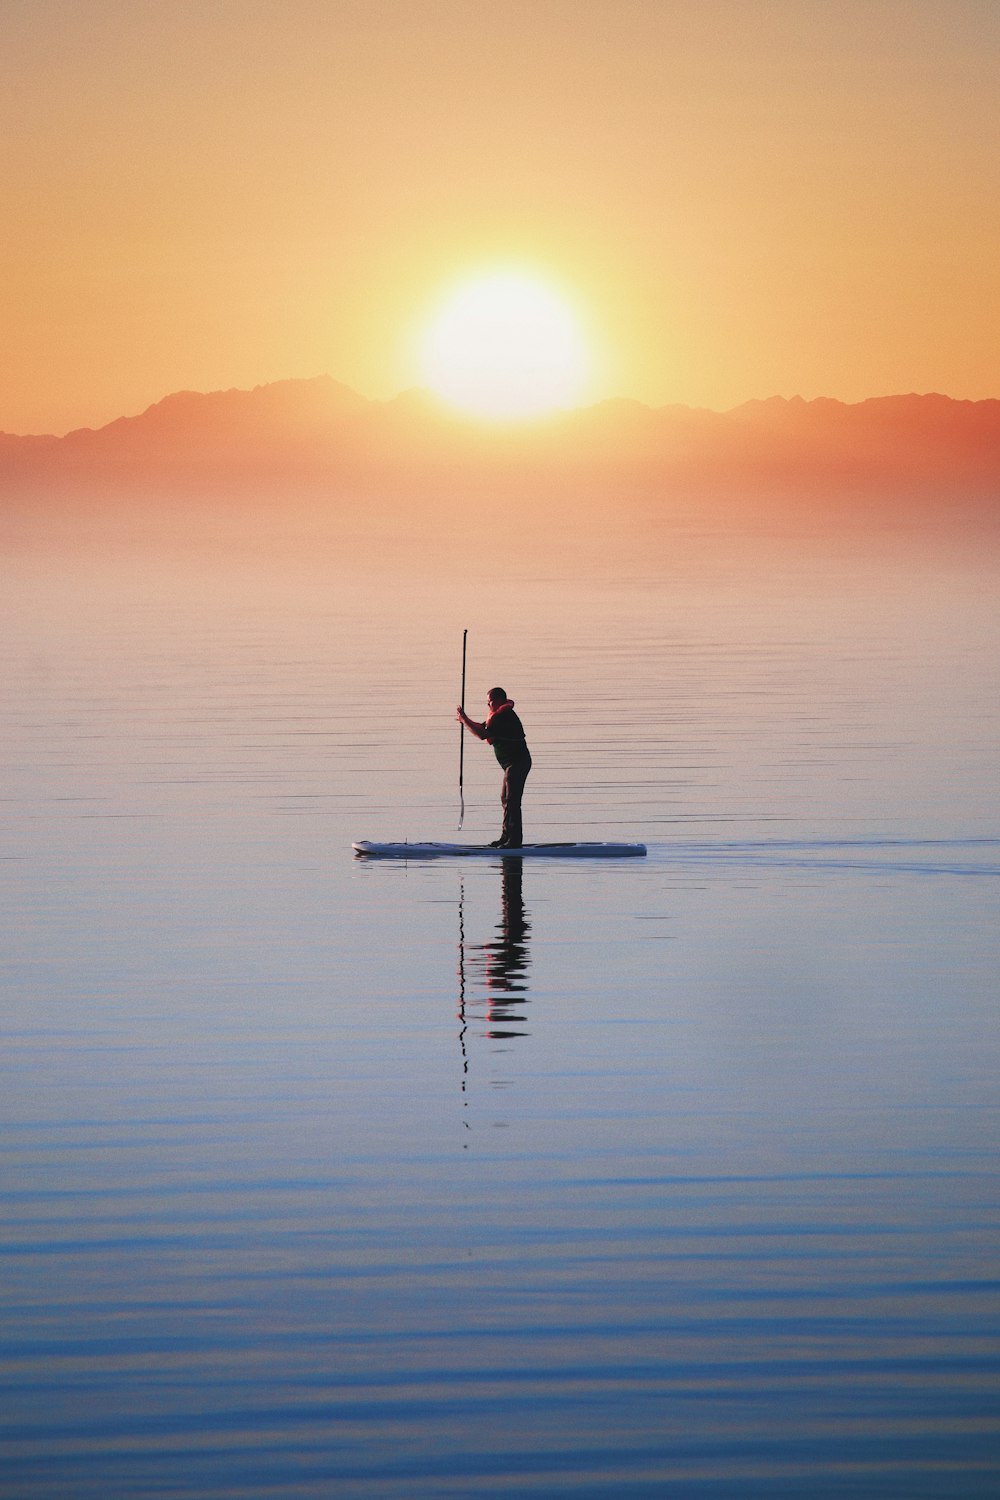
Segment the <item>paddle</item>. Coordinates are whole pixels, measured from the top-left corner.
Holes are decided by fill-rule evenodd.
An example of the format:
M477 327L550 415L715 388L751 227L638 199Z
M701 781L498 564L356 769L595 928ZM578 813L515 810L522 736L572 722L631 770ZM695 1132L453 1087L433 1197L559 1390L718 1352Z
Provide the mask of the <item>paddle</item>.
M460 722L459 790L460 794L460 814L458 827L461 832L464 819L464 788L463 784L464 770L464 742L465 724ZM462 658L461 697L461 707L464 712L465 703L467 636L469 630L463 629Z

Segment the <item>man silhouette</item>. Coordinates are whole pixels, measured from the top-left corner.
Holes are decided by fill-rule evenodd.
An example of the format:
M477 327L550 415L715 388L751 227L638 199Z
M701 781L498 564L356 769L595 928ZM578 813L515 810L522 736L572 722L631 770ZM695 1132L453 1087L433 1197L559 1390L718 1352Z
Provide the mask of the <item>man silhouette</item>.
M483 723L472 720L460 706L455 715L472 733L492 746L496 758L504 773L501 794L503 817L501 837L493 842L492 847L517 848L523 845L521 802L525 783L532 764L521 722L514 710L514 705L502 688L494 686L487 695L489 713Z

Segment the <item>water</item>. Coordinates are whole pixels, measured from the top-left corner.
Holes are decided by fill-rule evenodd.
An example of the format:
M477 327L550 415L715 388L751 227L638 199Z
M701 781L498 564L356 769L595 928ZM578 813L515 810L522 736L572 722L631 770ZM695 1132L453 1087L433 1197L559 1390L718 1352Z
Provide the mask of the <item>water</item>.
M895 537L739 536L689 525L630 549L610 530L596 546L572 534L501 569L441 537L424 553L267 526L141 527L67 516L9 527L0 649L9 702L3 818L3 1322L0 1492L11 1497L445 1496L992 1497L1000 1479L997 1316L998 647L995 566L989 555ZM536 760L525 801L528 837L643 838L647 861L368 865L350 859L351 838L455 837L461 628L469 627L471 707L498 681L516 698ZM498 772L484 746L466 743L466 838L496 836Z

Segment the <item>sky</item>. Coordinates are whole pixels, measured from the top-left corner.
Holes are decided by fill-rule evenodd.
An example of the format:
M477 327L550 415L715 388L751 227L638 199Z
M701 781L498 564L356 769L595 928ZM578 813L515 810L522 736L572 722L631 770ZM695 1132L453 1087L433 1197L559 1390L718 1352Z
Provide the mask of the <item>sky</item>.
M541 276L571 303L592 358L583 400L626 395L654 405L679 403L722 409L774 395L843 399L931 390L970 400L1000 395L1000 5L988 0L182 0L0 0L0 189L2 193L0 431L56 433L134 413L176 389L215 390L326 373L381 400L418 383L417 335L455 279L480 268L518 266Z

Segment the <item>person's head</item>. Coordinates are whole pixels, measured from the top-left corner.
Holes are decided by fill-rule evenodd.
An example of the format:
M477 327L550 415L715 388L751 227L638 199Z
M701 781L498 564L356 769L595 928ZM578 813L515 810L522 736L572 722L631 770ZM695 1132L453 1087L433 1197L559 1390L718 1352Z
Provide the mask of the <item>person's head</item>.
M489 690L487 700L491 710L495 710L508 700L505 690L500 687L494 687Z

